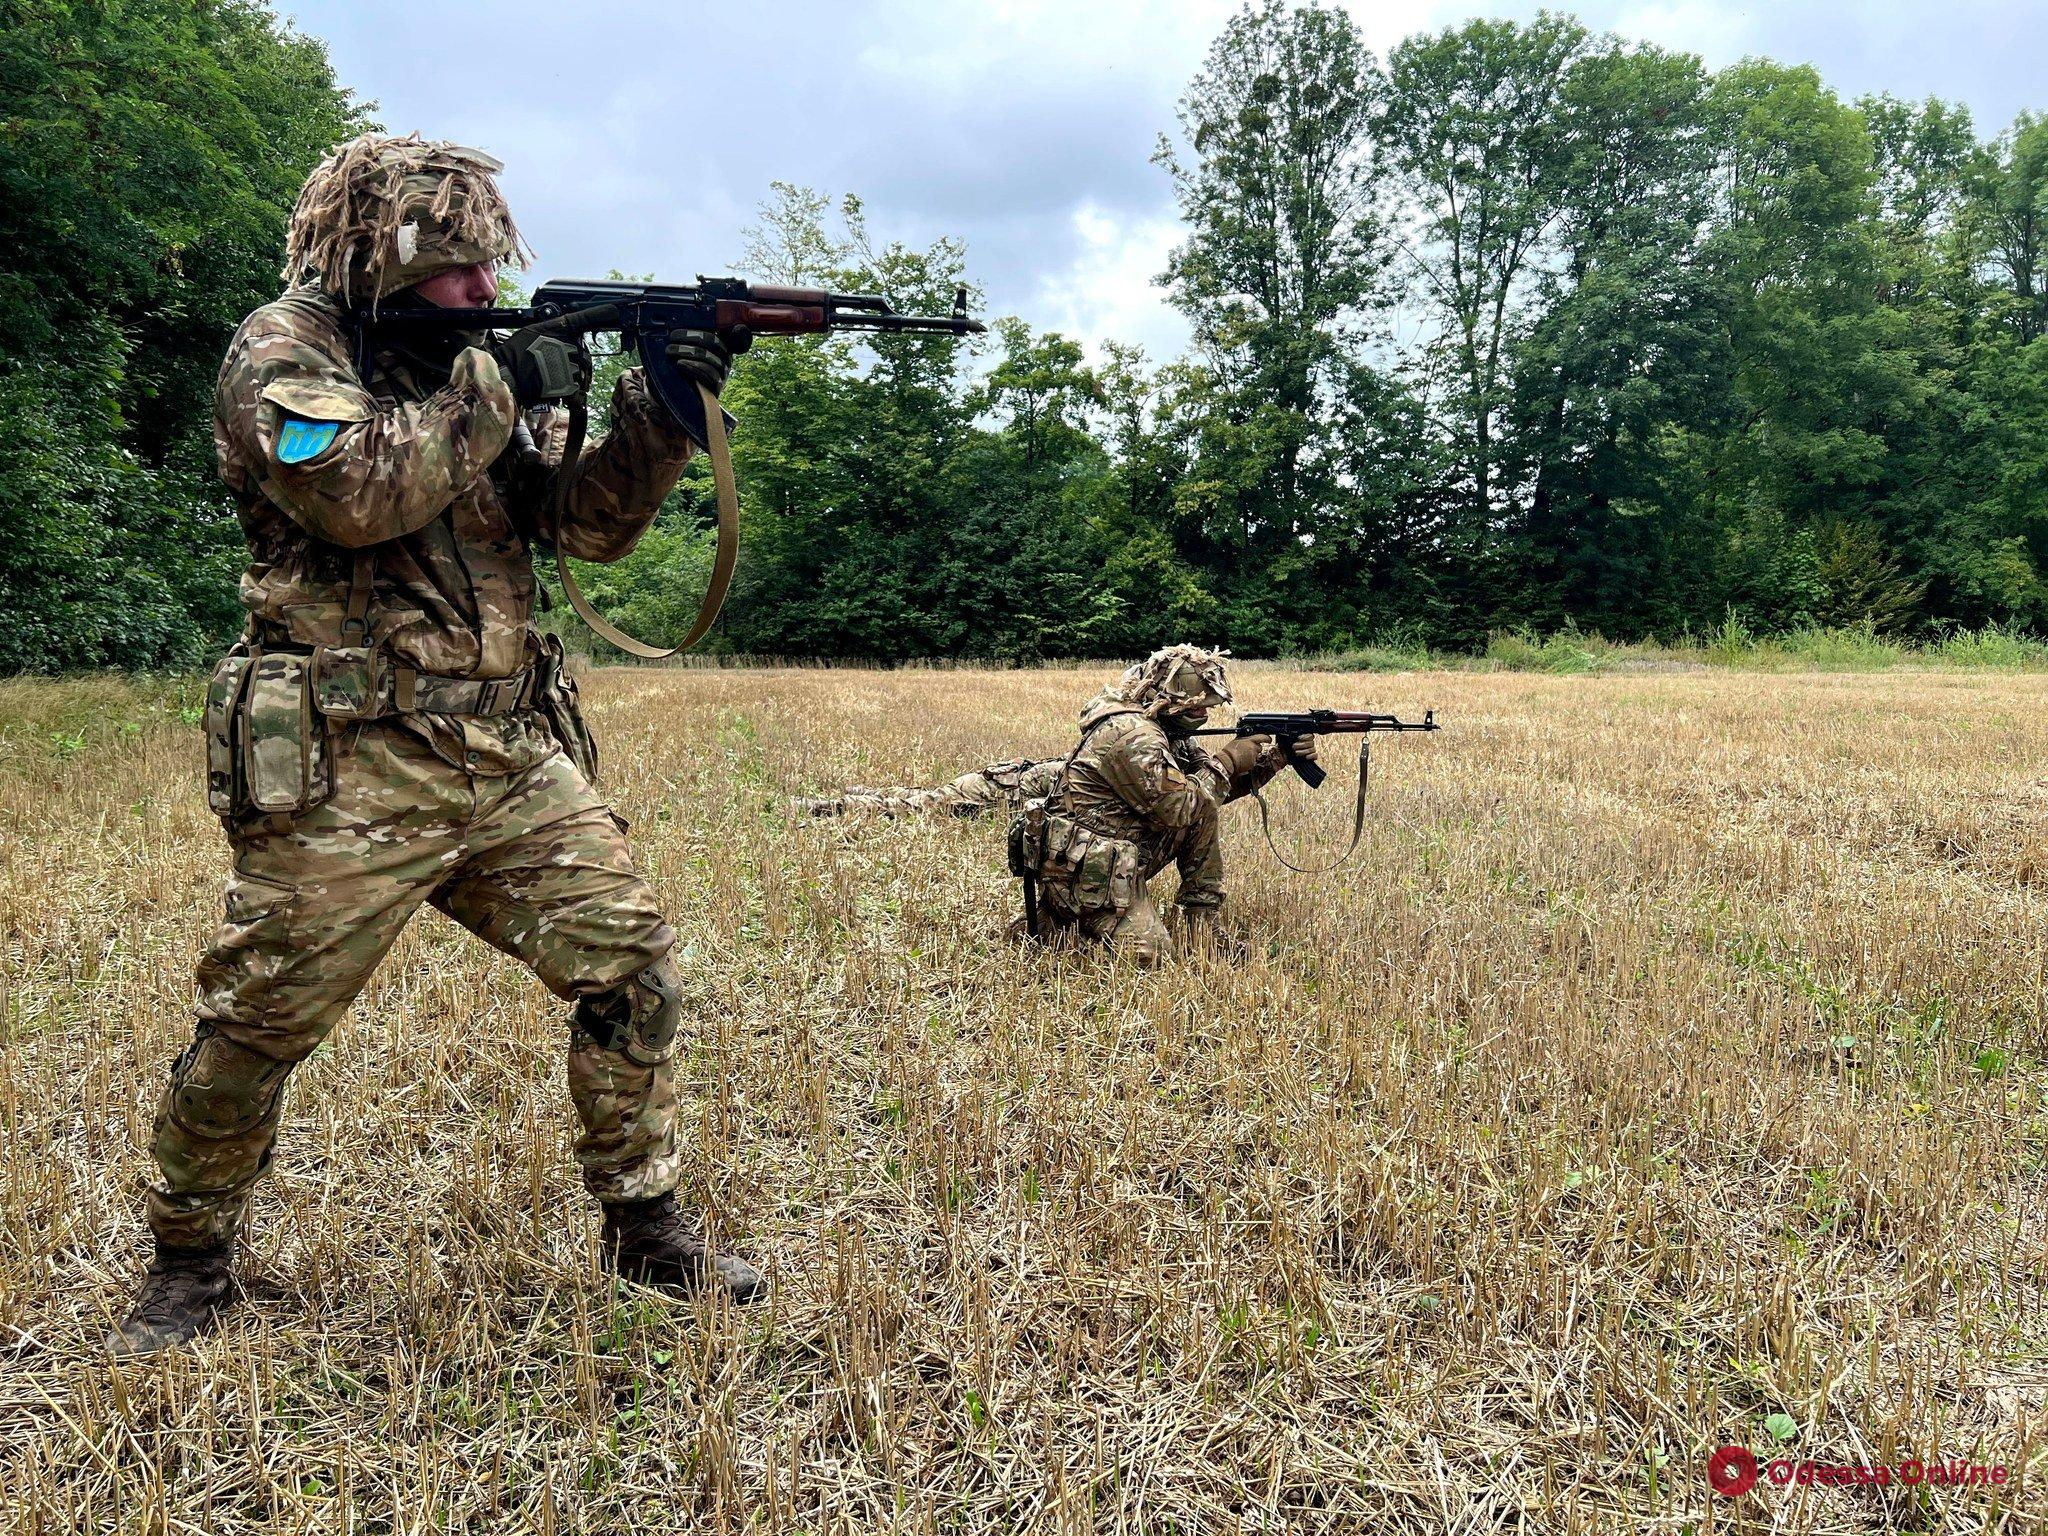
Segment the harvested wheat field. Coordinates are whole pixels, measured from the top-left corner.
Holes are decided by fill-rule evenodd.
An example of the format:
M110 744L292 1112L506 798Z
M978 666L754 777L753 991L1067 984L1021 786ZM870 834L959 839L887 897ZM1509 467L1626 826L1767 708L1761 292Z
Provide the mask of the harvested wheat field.
M2048 679L1957 674L1344 677L1246 667L1241 702L1437 710L1446 730L1378 745L1374 820L1358 860L1319 879L1278 870L1257 840L1255 807L1231 807L1232 944L1152 973L1011 947L999 823L792 824L783 796L849 781L932 780L996 757L1057 751L1103 667L1035 672L615 670L589 683L611 791L676 925L694 1000L685 1192L720 1240L772 1267L776 1299L740 1314L603 1280L570 1154L561 1008L535 982L428 911L345 1023L294 1079L276 1175L256 1200L242 1311L205 1347L115 1371L96 1350L146 1256L139 1208L156 1093L184 1040L191 961L218 907L224 849L201 804L194 685L0 682L0 901L6 992L0 1007L0 1509L13 1532L2018 1531L2048 1517L2048 1030ZM1706 1457L1724 1442L1814 1463L2004 1466L2004 1485L1708 1488ZM1285 779L1271 797L1284 849L1327 854L1348 832L1351 763L1338 743L1321 794Z

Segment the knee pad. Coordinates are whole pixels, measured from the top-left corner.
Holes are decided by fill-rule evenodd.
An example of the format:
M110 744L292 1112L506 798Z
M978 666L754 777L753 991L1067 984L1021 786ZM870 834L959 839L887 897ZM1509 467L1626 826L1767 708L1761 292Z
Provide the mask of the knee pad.
M225 1140L253 1132L273 1114L284 1080L296 1063L263 1056L202 1025L196 1038L174 1065L165 1103L166 1114L185 1133L209 1140Z
M659 1065L671 1057L681 1016L680 976L667 957L612 988L580 998L575 1007L575 1025L603 1050L624 1054L641 1065Z

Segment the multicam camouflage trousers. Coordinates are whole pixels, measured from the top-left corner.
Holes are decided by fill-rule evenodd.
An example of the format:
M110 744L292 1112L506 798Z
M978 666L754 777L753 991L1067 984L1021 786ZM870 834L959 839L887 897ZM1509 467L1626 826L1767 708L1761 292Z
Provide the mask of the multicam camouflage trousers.
M1136 842L1140 866L1129 903L1080 911L1071 891L1054 882L1041 888L1041 927L1050 935L1065 930L1090 942L1105 944L1141 965L1155 965L1165 960L1173 951L1173 936L1149 889L1149 881L1171 864L1176 865L1181 879L1174 904L1184 912L1216 910L1224 903L1224 865L1220 836L1220 821L1215 804L1203 798L1195 820L1183 830L1150 832Z
M474 776L452 767L404 728L384 721L360 727L337 758L334 796L275 831L258 823L237 824L224 921L199 965L198 1035L176 1063L158 1117L154 1149L164 1182L150 1192L147 1217L160 1242L184 1248L211 1244L231 1235L272 1156L286 1077L334 1027L423 901L531 968L557 996L580 1001L568 1049L568 1082L583 1128L575 1149L587 1186L603 1200L645 1199L668 1192L676 1184L675 1096L669 1059L679 1005L668 950L674 937L630 859L622 825L560 752L529 769L501 776Z

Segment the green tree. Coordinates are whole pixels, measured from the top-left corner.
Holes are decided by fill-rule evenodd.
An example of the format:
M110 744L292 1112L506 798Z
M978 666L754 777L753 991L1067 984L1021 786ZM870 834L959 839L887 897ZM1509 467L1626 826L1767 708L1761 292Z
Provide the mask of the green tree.
M1715 153L1706 111L1707 77L1692 56L1608 45L1586 51L1570 66L1561 89L1571 136L1571 164L1548 242L1554 254L1533 283L1533 320L1512 354L1514 387L1507 458L1528 488L1526 558L1516 563L1529 589L1517 598L1524 622L1546 627L1575 623L1621 636L1681 627L1695 613L1701 565L1711 563L1712 537L1669 495L1676 463L1727 422L1730 363L1723 306L1699 259Z
M2001 299L1992 316L2026 343L2048 333L2048 118L2024 112L1981 160L1971 186L1967 217L1977 259L1996 285Z
M1200 403L1183 394L1181 405L1199 412L1197 492L1178 498L1177 544L1231 593L1225 627L1234 642L1284 629L1289 611L1305 611L1327 599L1315 546L1355 510L1338 477L1340 422L1383 294L1379 175L1370 132L1380 80L1355 24L1344 12L1263 0L1228 22L1180 104L1185 153L1162 140L1156 159L1170 174L1187 231L1163 278L1175 305L1189 317L1206 370L1181 382L1209 381Z
M291 30L254 0L126 0L120 5L7 0L0 4L0 243L9 253L0 284L0 669L193 661L233 623L238 534L211 480L210 415L213 377L229 333L245 312L276 293L285 218L304 174L327 147L365 126L361 108L334 81L322 45Z
M1574 172L1591 166L1567 80L1589 44L1585 30L1569 19L1541 14L1527 25L1483 20L1400 44L1390 53L1387 97L1380 132L1402 179L1416 235L1409 248L1412 274L1437 330L1428 349L1448 382L1444 393L1456 460L1469 494L1473 536L1483 544L1497 511L1501 454L1495 431L1512 373L1510 349L1549 235L1570 201Z

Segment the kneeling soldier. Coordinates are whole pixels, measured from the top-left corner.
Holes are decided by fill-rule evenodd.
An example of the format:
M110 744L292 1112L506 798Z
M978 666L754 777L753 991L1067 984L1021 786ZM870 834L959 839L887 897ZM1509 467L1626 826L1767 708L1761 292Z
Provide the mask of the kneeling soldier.
M1224 654L1179 644L1155 652L1089 703L1080 716L1081 737L1041 806L1026 805L1024 860L1037 873L1040 936L1067 932L1110 945L1142 964L1157 964L1172 951L1172 936L1149 892L1149 880L1173 863L1181 875L1176 904L1184 929L1209 929L1225 899L1218 813L1222 806L1263 786L1290 761L1271 737L1235 737L1211 754L1189 735L1206 724L1210 710L1232 701ZM1314 760L1313 737L1295 747L1295 760Z
M224 922L200 963L197 1036L173 1067L154 1139L162 1180L147 1201L157 1252L133 1308L110 1342L122 1354L155 1350L205 1331L232 1295L231 1256L252 1189L270 1164L287 1076L332 1029L423 901L524 963L573 1008L567 1055L583 1182L602 1204L604 1254L623 1274L680 1289L712 1285L743 1301L762 1292L763 1279L740 1260L709 1255L674 1204L679 1162L672 1063L682 1004L669 927L632 862L620 825L591 785L595 761L558 645L532 628L534 540L555 541L582 560L618 560L651 524L689 455L688 440L633 369L617 381L606 438L557 471L537 453L509 381L492 357L455 334L362 348L352 308L493 304L498 262L520 261L521 245L487 156L457 146L369 134L340 147L307 179L289 228L286 292L242 323L217 382L216 446L252 555L241 589L249 627L216 673L208 699L209 795L234 852ZM670 356L709 389L721 387L728 359L712 337L673 338Z

